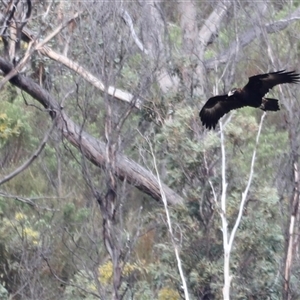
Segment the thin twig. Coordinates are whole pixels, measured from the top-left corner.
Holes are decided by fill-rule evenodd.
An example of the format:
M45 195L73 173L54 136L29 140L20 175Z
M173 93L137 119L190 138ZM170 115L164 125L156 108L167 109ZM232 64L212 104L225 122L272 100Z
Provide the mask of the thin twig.
M22 197L18 195L14 195L5 193L0 191L0 196L4 198L10 198L18 201L25 204L28 204L33 207L40 210L55 211L61 211L58 209L54 209L47 207L41 206L35 203L34 201L37 200L42 199L40 200L51 199L55 199L58 197L42 197L28 198Z

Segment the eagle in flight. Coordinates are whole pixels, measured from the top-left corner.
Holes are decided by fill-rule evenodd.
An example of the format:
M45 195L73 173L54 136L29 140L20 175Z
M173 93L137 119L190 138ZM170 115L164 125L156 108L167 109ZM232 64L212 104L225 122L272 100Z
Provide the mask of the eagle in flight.
M285 70L281 70L281 71L257 75L250 77L248 83L242 88L234 88L227 94L214 96L208 100L200 111L199 115L203 125L208 129L215 128L220 118L230 111L247 106L259 108L265 111L276 111L280 109L277 99L267 98L264 97L267 92L275 86L279 84L290 83L300 83L300 74L295 73L295 71L285 72Z

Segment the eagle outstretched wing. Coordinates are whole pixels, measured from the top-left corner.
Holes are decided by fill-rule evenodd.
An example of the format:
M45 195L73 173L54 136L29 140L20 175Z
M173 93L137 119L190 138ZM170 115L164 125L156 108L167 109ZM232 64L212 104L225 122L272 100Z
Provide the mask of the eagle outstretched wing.
M279 110L278 101L277 99L268 98L264 98L265 94L276 85L287 83L300 83L300 74L295 73L295 71L286 72L285 70L263 74L250 77L248 82L243 89L234 89L227 95L220 95L210 98L202 108L199 114L203 125L210 129L215 128L220 118L231 110L240 108L246 106L256 107L266 111L275 111Z
M201 120L203 125L207 127L205 128L211 129L212 127L214 130L220 118L230 111L234 109L237 109L245 106L242 102L238 101L235 96L222 95L218 95L211 98L207 101L201 110L199 114Z
M247 84L243 89L246 93L249 93L249 95L254 94L258 96L262 97L267 93L268 93L270 89L279 84L290 83L298 83L300 79L300 75L296 73L294 72L296 71L285 72L285 70L269 73L256 75L249 78L249 80Z

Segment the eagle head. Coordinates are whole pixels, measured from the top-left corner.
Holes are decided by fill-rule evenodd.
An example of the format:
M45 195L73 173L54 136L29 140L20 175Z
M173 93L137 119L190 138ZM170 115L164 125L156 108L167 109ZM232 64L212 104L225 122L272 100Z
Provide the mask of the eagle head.
M235 88L231 89L228 93L228 97L233 96L237 90L237 88Z

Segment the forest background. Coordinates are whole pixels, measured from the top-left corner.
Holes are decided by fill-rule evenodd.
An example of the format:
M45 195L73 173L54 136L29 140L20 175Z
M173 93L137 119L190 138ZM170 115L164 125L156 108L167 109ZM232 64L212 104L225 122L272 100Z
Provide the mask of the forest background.
M0 299L202 299L238 299L300 299L299 216L299 134L300 124L299 85L285 85L274 88L269 97L281 99L281 111L264 115L260 110L245 108L229 114L215 131L204 130L197 114L207 99L216 93L227 93L231 88L244 86L252 75L285 69L300 72L299 58L300 42L300 1L250 1L244 0L224 1L99 1L75 1L1 0L0 87L1 91L0 112Z

